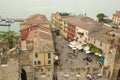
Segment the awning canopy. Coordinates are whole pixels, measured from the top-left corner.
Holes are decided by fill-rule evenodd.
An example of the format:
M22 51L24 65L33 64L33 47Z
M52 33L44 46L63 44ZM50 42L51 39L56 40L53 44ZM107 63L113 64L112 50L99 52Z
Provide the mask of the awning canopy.
M88 54L92 51L87 50L89 51L86 51L87 55Z
M74 46L78 43L76 41L74 41L70 42L70 44Z
M80 75L76 75L76 77L80 77Z
M69 47L73 48L76 47L70 44L68 44Z
M79 44L75 45L76 48L80 50L83 49L82 44Z
M91 48L88 46L87 46L83 48L85 49L83 50L87 51Z
M78 48L74 47L71 49L75 50Z
M96 53L94 54L100 57L103 56L99 53Z
M72 41L72 42L69 43L71 44L68 44L69 47L74 48L77 43L76 41Z

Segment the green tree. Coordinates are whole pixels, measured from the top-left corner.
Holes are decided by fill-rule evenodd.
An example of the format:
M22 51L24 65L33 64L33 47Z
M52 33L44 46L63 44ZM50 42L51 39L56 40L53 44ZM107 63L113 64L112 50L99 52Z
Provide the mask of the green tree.
M104 13L98 13L96 17L97 17L99 22L104 22L104 18L107 17Z
M20 36L18 35L19 34L13 31L9 30L9 31L4 32L6 31L0 31L0 39L3 41L7 40L9 44L9 49L13 48L14 44L14 43L12 42L17 41L20 39Z

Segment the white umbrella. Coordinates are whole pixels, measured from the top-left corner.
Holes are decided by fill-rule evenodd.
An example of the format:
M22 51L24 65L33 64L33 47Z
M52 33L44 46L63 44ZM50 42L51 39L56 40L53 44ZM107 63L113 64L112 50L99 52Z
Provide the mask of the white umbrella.
M74 41L70 42L70 44L74 46L78 43L76 41Z
M86 51L87 54L91 52L92 51Z
M58 56L56 54L55 56L55 60L58 60Z
M81 44L79 44L75 46L77 49L81 50L83 48Z
M83 48L85 49L83 50L88 51L90 49L89 46L87 46Z
M80 75L76 75L76 77L80 77Z
M74 46L70 44L68 44L69 47L74 48Z
M75 50L78 49L74 47L71 49Z

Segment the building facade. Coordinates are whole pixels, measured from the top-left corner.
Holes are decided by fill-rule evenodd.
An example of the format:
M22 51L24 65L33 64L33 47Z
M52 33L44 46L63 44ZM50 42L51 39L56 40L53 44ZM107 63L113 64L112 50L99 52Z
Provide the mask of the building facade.
M47 79L52 80L54 65L53 66L54 58L54 47L52 37L51 31L49 26L50 26L49 22L48 21L44 15L36 14L31 16L22 23L21 24L20 29L21 27L20 34L21 32L21 37L22 41L21 42L21 46L22 50L26 51L30 51L30 56L32 61L32 65L34 69L34 75L35 73L34 77L38 79L42 79L43 78L47 80ZM23 25L28 26L23 28L22 26L25 26ZM37 76L38 75L40 76Z
M116 32L116 30L109 27L102 27L104 28L96 32L91 33L89 36L88 43L90 43L102 50L103 53L101 54L105 57L104 62L103 66L102 64L103 70L102 74L105 75L107 76L105 77L109 77L109 80L117 80L117 78L120 77L119 75L118 77L120 67L119 65L120 65L119 61L118 56L120 56L120 46L119 48L120 44L120 35L118 31L117 33L118 29Z
M69 15L68 13L61 13L57 12L53 14L52 13L51 19L51 23L53 28L56 28L60 30L61 35L63 35L66 39L67 35L67 29L68 23L66 23L63 19L67 18Z
M70 24L68 24L67 29L67 39L72 40L72 41L75 40L75 35L76 27L74 25Z
M71 15L67 13L61 13L57 12L57 13L52 14L51 18L51 22L54 27L60 29L61 34L67 39L71 40L72 41L77 39L78 38L80 37L77 37L76 39L77 34L78 32L77 32L79 28L79 32L80 30L79 27L81 27L80 24L84 24L86 22L94 22L94 20L86 16L81 15L83 16L77 16ZM80 28L83 29L85 28ZM86 30L81 30L84 31ZM86 27L85 25L84 27Z
M120 25L120 11L116 11L115 15L114 13L113 16L113 23L118 24L116 25Z
M39 27L39 28L32 30L29 34L27 38L27 41L31 42L30 41L34 42L33 43L33 46L32 44L29 44L29 47L32 45L33 49L32 60L33 58L33 65L35 69L39 69L40 71L41 76L44 75L44 76L48 76L47 72L49 72L53 73L54 64L53 66L54 58L54 56L53 58L54 54L54 46L53 44L51 32L49 28L45 27ZM49 74L49 76L51 75L52 77L52 74Z

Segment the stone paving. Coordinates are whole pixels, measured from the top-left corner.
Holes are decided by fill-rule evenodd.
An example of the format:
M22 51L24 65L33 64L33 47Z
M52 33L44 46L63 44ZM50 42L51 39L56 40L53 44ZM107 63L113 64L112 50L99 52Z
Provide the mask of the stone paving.
M85 68L90 67L95 67L99 68L100 64L97 63L98 57L94 55L86 54L84 52L80 51L78 52L77 57L74 57L74 55L71 56L74 58L71 58L68 56L69 52L72 52L72 49L68 47L68 43L63 37L59 36L57 36L55 40L57 44L56 45L57 49L59 50L61 54L60 57L60 61L61 59L60 64L62 66L58 66L57 71L58 80L88 80L86 77L86 76L88 72L89 71ZM89 62L85 60L82 59L86 57L90 57L92 60L92 62ZM94 80L108 80L105 78L106 79L100 78ZM79 69L81 70L77 70L77 68Z

